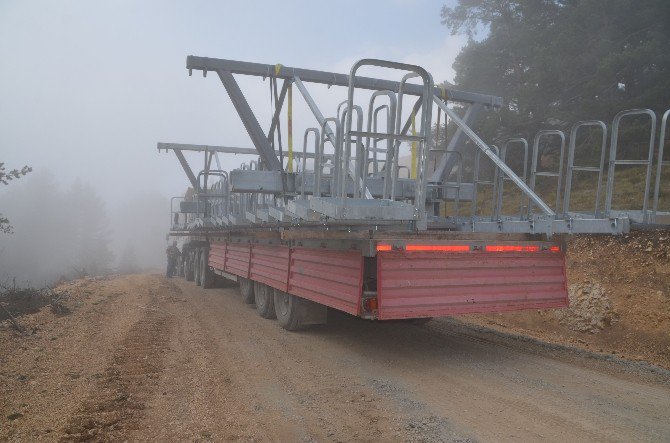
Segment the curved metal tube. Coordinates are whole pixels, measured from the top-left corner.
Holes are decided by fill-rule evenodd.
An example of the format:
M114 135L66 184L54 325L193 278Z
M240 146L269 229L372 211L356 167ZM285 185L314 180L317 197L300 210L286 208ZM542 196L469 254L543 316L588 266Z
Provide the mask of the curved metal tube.
M473 178L472 214L474 218L477 214L477 201L478 185L492 185L492 220L497 219L498 215L497 195L498 177L498 169L497 165L493 164L493 176L490 181L480 180L479 177L481 158L484 153L478 149L474 159ZM500 153L499 148L495 145L489 145L496 155Z
M528 162L529 146L527 140L523 138L514 138L506 141L503 145L500 152L500 158L505 165L509 145L516 143L516 144L520 143L523 148L523 173L521 178L524 183L527 181L527 174ZM510 179L504 174L499 174L498 179L499 183L498 187L497 206L497 213L502 214L502 205L504 181ZM523 216L524 202L522 197L520 204L520 210L519 214L520 220Z
M670 164L668 161L664 162L663 160L665 140L668 118L670 114L670 108L663 115L662 119L658 153L657 158L657 167L653 201L651 222L655 222L656 213L657 213L659 197L662 168L663 164Z
M560 212L562 177L564 152L566 139L563 131L557 130L541 130L536 135L534 139L532 158L530 184L530 189L535 192L536 176L542 176L557 177L557 185L555 213L559 214ZM559 136L561 140L560 154L558 172L537 172L537 165L539 150L539 143L542 138L551 135ZM529 200L528 209L528 215L531 216L532 212L532 205Z
M420 126L422 135L424 139L419 145L417 176L415 191L415 218L422 224L416 228L425 229L426 215L425 205L427 182L425 172L426 154L427 150L424 145L430 139L431 125L432 105L433 95L433 80L431 75L423 68L419 66L376 59L361 59L354 64L350 71L348 89L348 107L352 107L354 103L354 97L356 73L359 68L366 65L408 71L419 75L423 81L423 89L422 98L423 110ZM352 114L348 113L344 130L348 138L352 125ZM393 175L397 175L395 169L396 163L391 170ZM400 90L397 104L401 103ZM390 193L394 194L393 185ZM398 126L398 119L396 119L396 129ZM399 133L399 129L395 132Z
M342 127L338 118L335 117L325 118L321 126L321 134L319 148L316 153L315 158L315 178L313 196L317 197L321 197L321 184L322 168L324 152L324 147L326 140L326 127L329 122L333 122L336 128L335 135L335 141L334 148L335 152L334 159L334 177L331 195L334 197L339 185L337 174L338 166L341 166L342 148Z
M306 191L306 180L305 180L307 168L307 146L308 136L311 132L315 135L314 144L314 156L315 154L314 167L316 172L316 154L319 147L320 132L318 128L309 128L305 130L303 144L302 172L302 187L301 196L305 199Z
M353 192L354 199L364 195L363 189L365 188L361 186L362 182L360 160L362 158L363 144L360 136L356 136L356 161L353 169L354 173L352 178L354 183ZM344 147L344 169L341 173L340 176L344 177L344 181L346 184L347 169L348 171L351 159L351 140L347 137ZM357 113L357 125L356 130L361 131L363 126L363 113L362 108L358 105L354 105L353 108ZM347 105L342 112L341 121L342 126L344 126L344 120L349 112L349 107L346 101L343 103ZM339 105L338 107L338 114L339 112Z
M396 124L395 124L397 104L397 99L395 93L389 90L380 90L373 93L370 99L368 110L368 120L367 131L377 133L377 116L379 111L385 107L389 110L387 114L387 134L394 134ZM368 168L368 160L371 143L371 138L375 149L373 152L373 162L374 173L378 172L377 153L376 147L377 143L377 137L367 137L364 156L365 161L362 167L361 173L363 177L363 188L364 190L367 182ZM389 98L389 105L383 105L374 110L375 99L383 94ZM387 164L388 162L388 147L391 141L387 139ZM383 198L388 198L388 196L384 191ZM374 129L371 127L374 123Z
M610 146L605 207L605 216L609 217L611 212L611 207L613 194L615 166L618 164L639 165L647 165L643 206L642 212L644 221L647 221L647 212L651 175L653 155L653 151L655 140L656 116L652 110L648 109L632 109L619 112L613 119ZM623 117L634 115L648 115L651 123L648 160L616 160L618 140L619 126Z
M569 211L569 207L573 175L573 171L598 172L597 187L596 191L594 215L596 218L600 218L600 210L599 206L606 150L607 136L607 127L604 122L597 120L592 120L588 121L581 121L574 124L571 129L567 163L566 179L563 204L563 211L566 215ZM582 127L587 127L592 126L599 127L602 131L600 163L598 168L581 166L574 166L574 160L577 136L578 130Z
M377 148L378 140L376 137L373 137L372 147L367 149L373 152L373 174L379 174L378 153L380 152L388 152L388 145L390 141L386 140L386 148L384 151L380 151L378 147ZM373 132L378 133L378 113L382 110L386 109L387 119L387 132L395 126L389 124L391 120L391 116L388 105L381 105L376 108L374 112L373 123Z

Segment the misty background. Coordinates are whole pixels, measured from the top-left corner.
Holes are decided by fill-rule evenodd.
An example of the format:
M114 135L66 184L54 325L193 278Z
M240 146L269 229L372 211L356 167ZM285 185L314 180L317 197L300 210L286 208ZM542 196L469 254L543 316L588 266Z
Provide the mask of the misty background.
M154 1L0 1L0 56L4 69L0 70L0 159L8 169L31 165L33 172L0 188L0 213L9 219L15 231L12 235L0 234L0 282L14 276L18 281L44 285L60 278L113 270L154 269L164 267L170 196L183 195L189 183L173 154L157 153L157 141L248 147L252 145L217 76L189 78L184 62L189 54L347 73L354 62L364 56L421 64L433 74L436 82L454 79L453 61L468 39L463 35L452 35L440 22L440 9L451 1L399 0L373 2L343 1L333 4L305 1L264 2ZM259 111L259 122L267 129L270 123L268 82L237 77L253 109ZM325 112L332 112L347 92L309 87L312 94ZM294 134L302 135L303 128L314 124L310 113L294 93ZM249 158L221 156L223 169L233 168ZM192 164L200 158L194 155L188 158Z

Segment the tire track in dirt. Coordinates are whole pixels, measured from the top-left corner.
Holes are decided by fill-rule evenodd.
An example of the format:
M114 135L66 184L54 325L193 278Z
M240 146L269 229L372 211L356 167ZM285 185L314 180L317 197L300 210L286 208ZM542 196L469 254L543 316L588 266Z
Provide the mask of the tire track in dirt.
M144 307L145 314L130 330L113 355L111 364L107 368L99 381L76 413L70 418L60 441L122 440L123 434L137 428L143 417L147 400L153 396L157 386L159 377L163 370L163 358L171 329L170 314L159 306L160 302L153 296L150 303Z

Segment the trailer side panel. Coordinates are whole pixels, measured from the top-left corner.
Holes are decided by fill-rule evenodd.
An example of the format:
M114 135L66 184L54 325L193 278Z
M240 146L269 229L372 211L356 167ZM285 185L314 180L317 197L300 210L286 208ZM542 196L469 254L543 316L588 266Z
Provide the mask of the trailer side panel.
M443 316L447 315L566 307L568 303L567 285L565 270L565 256L563 252L509 253L475 251L463 253L387 251L377 253L379 319L390 319Z
M223 271L225 268L226 246L226 242L210 242L208 262L208 265L216 269Z
M289 274L288 292L315 302L341 310L354 315L359 315L362 291L363 269L363 257L359 251L340 251L321 249L296 248L291 251Z
M260 282L283 291L287 291L288 285L290 249L286 246L254 245L251 247L250 268L249 275L252 280Z
M244 278L249 278L250 250L250 245L246 244L228 243L226 250L226 258L224 271Z

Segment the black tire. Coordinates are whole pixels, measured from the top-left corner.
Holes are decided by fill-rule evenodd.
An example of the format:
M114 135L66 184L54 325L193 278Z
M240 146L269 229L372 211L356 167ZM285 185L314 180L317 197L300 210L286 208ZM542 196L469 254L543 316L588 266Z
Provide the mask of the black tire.
M195 283L197 286L201 286L202 282L201 277L202 279L201 268L201 263L200 256L201 258L201 253L200 249L198 249L195 254L194 263L194 267Z
M189 251L186 258L185 269L185 277L187 281L194 281L195 277L193 259L193 252Z
M256 308L261 317L268 319L272 319L276 318L274 303L274 289L265 284L258 282L254 282L254 288Z
M255 304L254 286L252 281L246 278L238 277L238 282L240 287L240 291L242 295L243 301L248 304Z
M424 325L433 320L433 317L427 317L423 318L419 318L407 319L408 323L416 325Z
M289 331L293 331L301 329L302 326L300 321L301 317L301 312L300 299L292 295L274 288L274 307L277 320L281 327Z
M216 280L216 275L210 269L208 265L208 250L203 250L201 254L201 260L200 264L201 270L201 283L203 288L205 289L214 288Z

